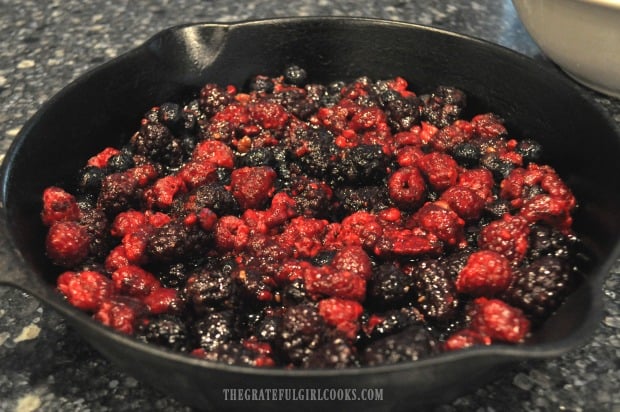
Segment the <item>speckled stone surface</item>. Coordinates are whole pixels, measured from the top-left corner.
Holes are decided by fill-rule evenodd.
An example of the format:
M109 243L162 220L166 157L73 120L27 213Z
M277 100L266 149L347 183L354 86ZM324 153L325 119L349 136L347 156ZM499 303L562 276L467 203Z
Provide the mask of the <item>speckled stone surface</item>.
M80 74L138 45L160 30L176 24L199 21L231 22L248 19L284 16L325 15L377 17L433 25L495 42L541 60L546 60L520 24L510 1L488 0L428 0L414 1L392 0L317 0L256 0L232 2L227 0L197 1L188 0L168 1L95 0L86 2L76 0L26 1L0 0L0 157L5 152L24 123L47 99ZM190 410L162 393L154 391L119 370L87 345L55 312L40 305L37 300L14 289L0 286L0 411L183 411ZM435 411L620 411L620 310L618 295L620 291L620 263L608 277L604 287L605 315L590 343L557 359L522 363L509 370L494 382L448 404L438 406ZM583 89L585 93L620 126L620 101ZM11 260L6 250L0 249L0 268Z

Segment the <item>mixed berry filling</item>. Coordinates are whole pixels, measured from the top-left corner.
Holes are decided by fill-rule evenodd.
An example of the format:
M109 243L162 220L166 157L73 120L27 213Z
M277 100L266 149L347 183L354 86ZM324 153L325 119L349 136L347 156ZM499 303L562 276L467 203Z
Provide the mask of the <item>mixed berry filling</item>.
M190 102L167 102L148 110L134 135L120 148L107 147L86 161L71 188L49 187L43 193L42 223L47 226L46 251L51 261L62 269L56 285L68 301L101 323L140 340L212 361L257 367L338 368L406 362L476 345L521 343L558 308L579 279L575 256L579 254L579 241L570 228L577 200L553 168L540 163L542 148L535 140L513 138L500 117L489 112L465 119L466 94L457 88L441 86L422 96L410 90L404 78L374 81L365 76L348 83L310 84L304 69L291 65L280 77L255 76L243 92L232 86L205 85Z

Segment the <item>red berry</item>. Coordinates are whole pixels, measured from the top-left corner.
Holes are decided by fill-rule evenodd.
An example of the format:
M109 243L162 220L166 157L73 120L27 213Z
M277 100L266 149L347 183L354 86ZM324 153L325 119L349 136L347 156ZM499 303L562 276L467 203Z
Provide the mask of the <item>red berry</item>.
M369 279L372 274L372 263L367 253L359 246L352 245L350 246L345 246L337 252L333 258L331 265L337 270L342 270L349 271L367 280Z
M281 130L285 127L289 119L289 115L282 105L273 102L265 101L261 101L249 105L249 111L252 119L265 129Z
M430 185L436 190L442 191L456 184L458 176L458 164L452 157L444 153L433 152L425 155L417 161L417 165L426 177Z
M464 238L464 221L444 202L439 201L431 203L427 203L414 214L408 223L408 227L417 226L434 235L440 240L449 245L454 246L461 242Z
M99 153L88 160L87 165L96 167L101 168L105 168L108 162L111 157L119 154L120 150L111 147L107 147Z
M507 134L507 130L503 124L503 120L494 114L490 113L473 116L471 123L474 129L476 136L488 139L505 136Z
M141 297L147 296L153 291L161 287L161 285L158 279L150 273L138 266L133 265L129 265L117 269L112 275L112 279L115 289L120 293L127 295Z
M258 167L245 167L233 170L231 177L231 192L238 202L242 209L259 209L263 208L268 200L273 194L275 189L273 185L277 176L274 170L266 166Z
M83 261L87 258L89 251L90 237L86 228L73 221L60 221L53 224L49 230L46 239L46 248L47 254L55 264L67 267L75 266Z
M359 301L364 301L366 293L366 281L359 276L349 271L334 271L322 267L320 268L312 268L303 272L305 288L308 293L316 297L323 296L330 296Z
M388 183L388 189L390 198L401 208L411 209L419 205L424 199L426 192L426 185L423 177L419 170L415 167L403 167L394 172L389 178Z
M50 226L54 223L60 221L78 221L80 212L74 196L70 194L58 187L49 187L44 190L43 197L43 208L41 216L42 220L45 225Z
M80 309L93 312L97 310L103 302L111 297L113 293L113 285L109 278L97 272L91 271L86 271L82 272L65 272L58 277L57 282L58 289L66 296L68 301L74 306Z
M111 231L111 235L118 237L123 237L128 234L132 233L136 231L142 227L147 223L147 218L144 213L134 210L129 210L131 211L122 212L117 215L116 216L112 224Z
M471 254L465 266L458 275L456 282L457 291L461 293L467 293L476 296L492 296L507 289L513 279L513 275L509 260L496 252L488 250L483 250Z
M356 301L337 298L328 298L318 302L318 312L325 320L327 324L334 326L340 331L344 333L347 338L354 339L360 327L359 318L363 311L362 305Z
M533 223L541 221L557 228L563 231L568 231L572 224L572 218L570 214L571 207L569 202L561 198L542 194L535 196L526 202L518 214L524 217L529 223Z
M151 208L155 207L163 209L169 208L172 204L175 196L179 193L184 193L187 189L184 180L180 177L173 175L171 175L158 179L150 189L146 191L144 196L148 207Z
M250 229L244 221L234 216L224 216L216 222L214 233L217 247L221 250L234 250L239 251L243 249L249 241Z
M446 341L444 347L448 350L458 350L470 347L476 345L490 345L492 342L491 338L480 333L469 329L464 329L450 335Z
M143 301L151 314L160 314L169 312L172 309L176 308L180 303L177 291L176 289L161 287L163 288L157 288L151 291L148 295L143 298Z
M468 170L462 171L458 178L458 186L466 187L477 193L480 198L486 203L487 202L493 201L493 193L494 181L492 172L487 169L472 169Z
M138 321L144 314L146 310L143 304L138 300L127 297L116 297L107 301L103 302L98 311L94 314L93 318L101 323L114 329L122 333L130 335L134 333L134 329Z
M481 229L478 244L481 249L491 250L504 256L515 266L521 262L527 253L529 243L528 238L530 230L527 220L520 216L514 216L507 214L499 220L493 221Z
M320 251L323 245L323 239L327 227L328 221L318 219L302 217L297 217L290 220L289 224L285 228L278 238L278 243L288 248L292 248L294 257L313 257Z
M440 199L446 202L454 212L455 212L463 219L468 221L479 219L484 208L485 202L474 190L463 186L453 186L445 191L441 196Z
M208 163L216 167L222 167L232 169L234 166L234 155L230 147L221 141L213 140L206 140L197 144L194 150L192 160L195 161Z
M475 306L472 317L470 328L483 335L490 337L493 341L497 341L513 343L519 343L523 341L530 331L530 323L521 310L511 306L499 299L489 299L482 297L475 300Z

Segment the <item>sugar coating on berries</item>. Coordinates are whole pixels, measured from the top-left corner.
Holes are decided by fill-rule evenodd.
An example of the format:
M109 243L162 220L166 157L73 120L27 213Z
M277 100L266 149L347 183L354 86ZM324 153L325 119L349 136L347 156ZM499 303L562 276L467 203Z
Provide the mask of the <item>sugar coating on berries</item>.
M532 139L512 139L500 114L484 113L467 118L467 94L456 87L439 85L426 94L416 94L402 77L378 80L363 76L348 82L312 83L313 74L291 62L277 77L260 74L249 79L247 90L233 85L205 84L190 101L165 101L144 113L133 134L118 147L107 147L90 157L71 180L76 191L53 185L42 192L41 221L47 231L45 245L47 255L58 271L57 288L67 301L102 324L146 342L209 361L250 367L315 368L348 368L410 362L446 351L496 343L521 343L558 309L579 280L578 269L585 251L571 227L577 200L555 169L540 163L542 146Z

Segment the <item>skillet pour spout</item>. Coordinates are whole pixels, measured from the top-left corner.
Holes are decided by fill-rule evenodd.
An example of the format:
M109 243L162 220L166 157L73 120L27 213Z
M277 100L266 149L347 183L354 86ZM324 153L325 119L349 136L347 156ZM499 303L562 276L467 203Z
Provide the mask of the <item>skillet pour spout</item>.
M620 138L612 123L581 95L579 89L551 68L499 46L461 35L419 25L363 18L290 18L226 24L190 24L167 29L134 50L83 75L47 102L23 128L5 156L0 177L1 246L12 254L0 273L0 283L24 289L57 311L97 350L136 377L198 409L223 411L238 408L239 404L225 400L224 389L239 388L383 389L382 402L323 402L320 407L329 410L356 410L362 405L367 410L410 410L450 400L487 381L508 364L521 360L557 356L584 343L597 325L602 313L601 285L619 251L620 222L615 216L620 207L620 181L611 177L620 175ZM312 82L348 81L366 75L376 79L403 76L414 90L428 91L438 85L452 85L467 92L471 113L495 112L505 119L507 128L517 136L528 136L541 142L546 151L545 162L553 166L572 189L580 204L573 226L591 253L591 264L581 285L558 311L524 345L479 347L409 363L341 370L304 370L258 369L212 363L147 345L101 326L63 300L54 288L59 270L50 264L44 253L45 229L40 222L41 194L46 186L70 184L74 171L79 169L92 154L129 138L147 109L162 102L184 100L206 82L244 87L250 77L257 74L276 75L291 62L305 68ZM251 403L251 409L273 411L293 406L300 411L316 409L316 403L260 401Z

